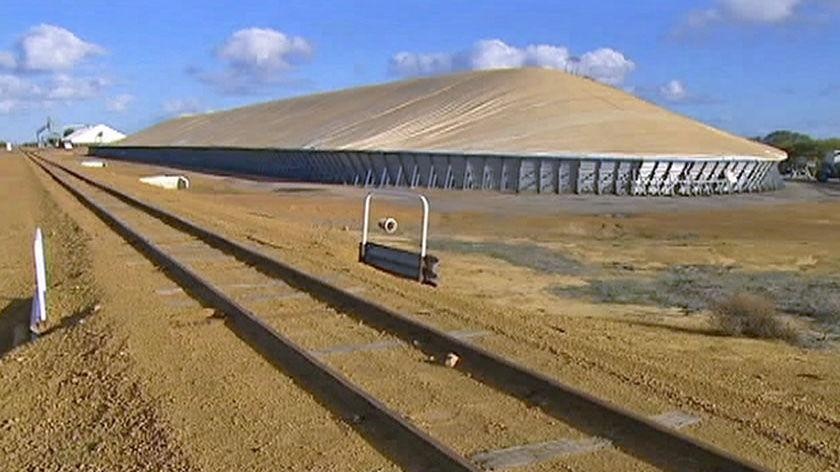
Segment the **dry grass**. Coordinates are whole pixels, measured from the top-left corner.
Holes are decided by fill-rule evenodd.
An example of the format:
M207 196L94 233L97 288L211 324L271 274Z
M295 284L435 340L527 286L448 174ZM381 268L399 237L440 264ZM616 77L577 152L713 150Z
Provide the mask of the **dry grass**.
M554 286L550 291L562 297L574 296L587 298L596 302L605 303L652 305L666 307L678 307L690 312L710 310L714 311L720 300L726 300L734 293L748 293L773 303L779 311L802 318L813 318L818 326L827 332L840 334L840 278L833 276L815 276L793 271L772 271L748 272L721 266L705 265L673 265L664 270L650 276L635 274L631 276L590 278L585 286L580 287Z
M766 339L778 339L794 343L802 339L799 330L779 314L773 302L755 295L742 292L734 295L717 304L713 311L712 321L715 326L728 335L752 337Z

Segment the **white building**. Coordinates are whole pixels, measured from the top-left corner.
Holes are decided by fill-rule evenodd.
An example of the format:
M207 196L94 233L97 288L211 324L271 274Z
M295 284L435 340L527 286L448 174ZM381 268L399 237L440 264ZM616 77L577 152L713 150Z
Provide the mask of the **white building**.
M63 139L65 143L69 142L74 146L87 146L111 143L118 141L126 137L126 135L104 124L84 127L74 131Z

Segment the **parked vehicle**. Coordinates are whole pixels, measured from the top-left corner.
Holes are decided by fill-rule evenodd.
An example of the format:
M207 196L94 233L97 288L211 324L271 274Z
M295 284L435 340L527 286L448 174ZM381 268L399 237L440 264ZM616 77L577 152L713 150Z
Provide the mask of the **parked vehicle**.
M834 150L826 155L822 163L817 172L816 178L820 182L825 182L832 178L840 178L840 150Z

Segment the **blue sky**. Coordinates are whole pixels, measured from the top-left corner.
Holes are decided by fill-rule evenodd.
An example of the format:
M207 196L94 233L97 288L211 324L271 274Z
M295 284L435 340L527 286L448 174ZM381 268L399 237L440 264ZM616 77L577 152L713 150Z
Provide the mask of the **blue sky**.
M76 1L4 0L0 21L0 139L30 140L49 114L61 124L105 122L130 133L180 114L223 109L272 99L425 75L479 68L535 66L561 68L582 73L718 127L744 135L762 134L785 127L823 136L840 134L840 0L591 0L586 2L553 0L262 1Z

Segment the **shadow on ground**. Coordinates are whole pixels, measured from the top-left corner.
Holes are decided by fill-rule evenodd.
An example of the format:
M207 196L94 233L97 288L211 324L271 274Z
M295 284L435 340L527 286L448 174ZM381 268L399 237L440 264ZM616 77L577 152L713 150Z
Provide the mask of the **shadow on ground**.
M530 243L514 244L499 242L474 242L451 239L437 239L429 243L432 248L439 250L464 254L479 254L501 260L516 266L526 268L553 275L580 275L588 272L587 267L578 260L554 250Z
M706 336L723 337L729 336L720 330L715 328L706 328L694 327L676 326L664 323L659 323L646 321L629 320L624 322L624 323L635 326L658 329L681 334L697 334Z
M30 323L31 299L15 298L17 299L7 299L8 303L0 312L0 357L2 357L14 348L31 341L33 337L30 331Z
M17 347L40 338L47 336L55 332L67 329L83 323L86 318L96 312L96 305L90 305L62 319L48 329L37 334L33 334L30 330L31 299L11 299L0 313L0 359Z
M327 191L323 188L307 187L284 187L272 190L276 193L287 193L291 194L300 193L322 193Z

